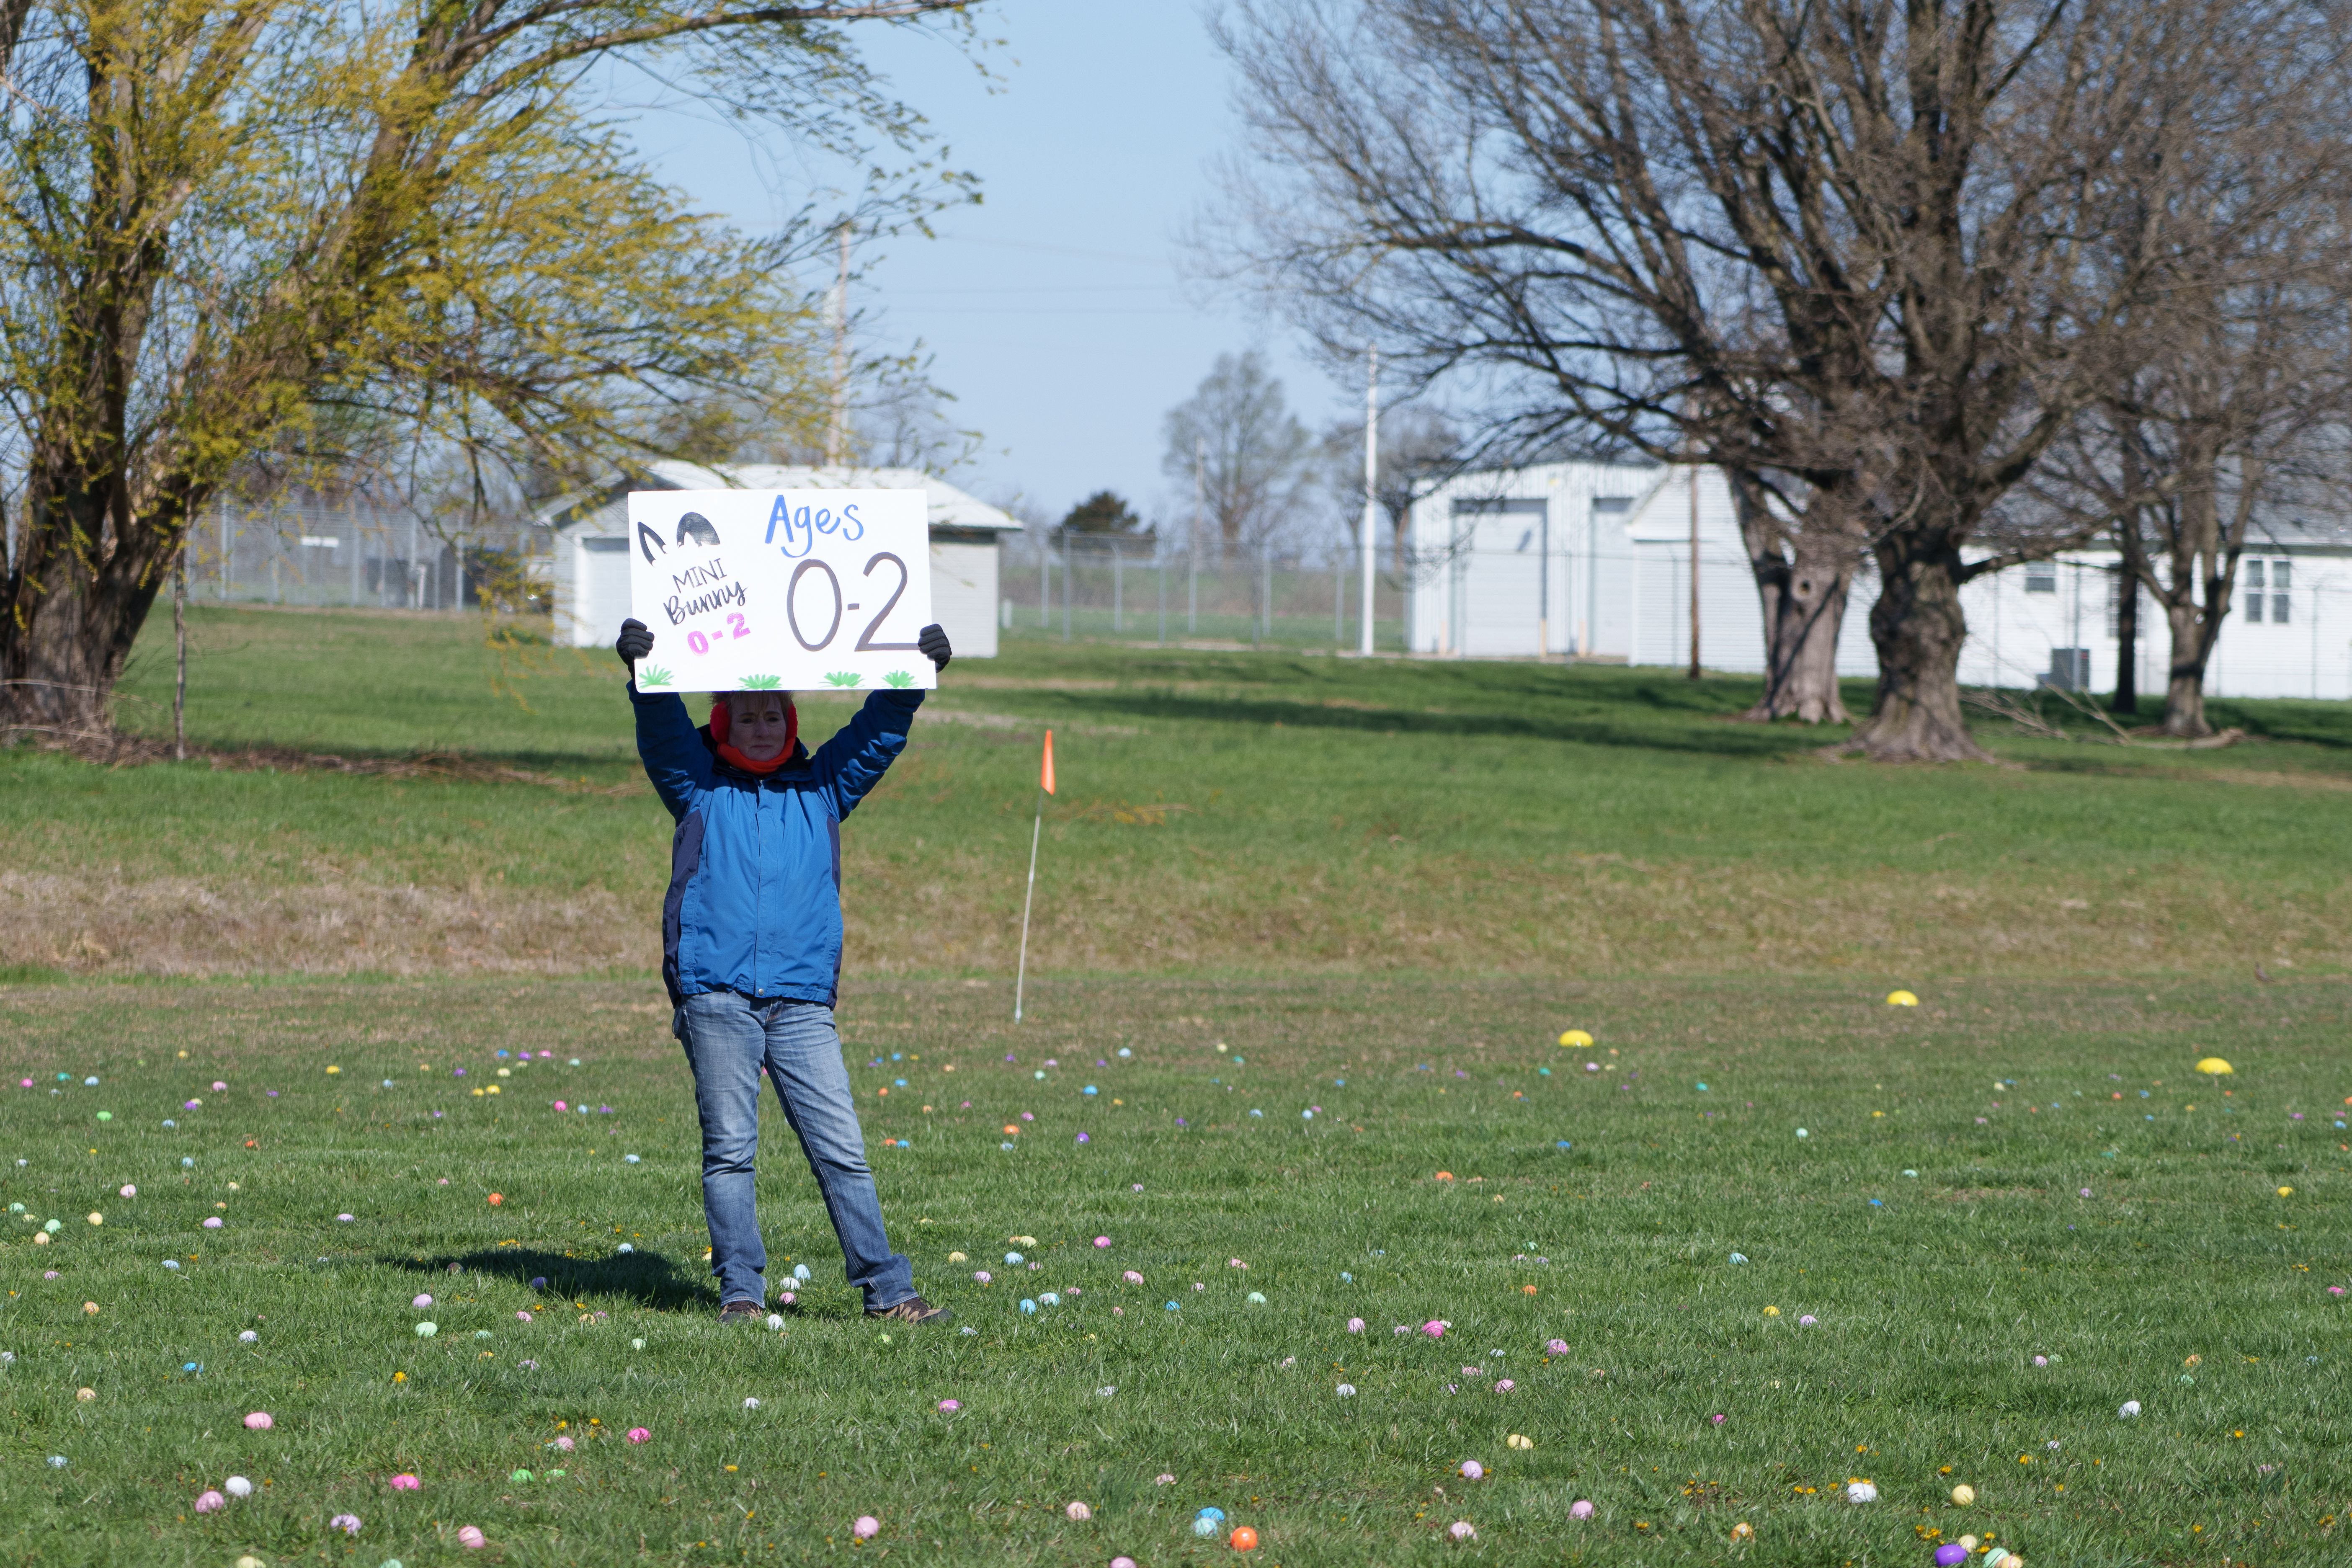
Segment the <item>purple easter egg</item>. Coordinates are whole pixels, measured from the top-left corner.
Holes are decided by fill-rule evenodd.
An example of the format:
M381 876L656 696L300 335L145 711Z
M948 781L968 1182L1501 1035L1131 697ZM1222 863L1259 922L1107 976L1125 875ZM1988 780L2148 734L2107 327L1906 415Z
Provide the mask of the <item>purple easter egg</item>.
M1936 1551L1934 1560L1938 1568L1954 1568L1966 1562L1969 1554L1967 1548L1955 1542L1939 1546Z

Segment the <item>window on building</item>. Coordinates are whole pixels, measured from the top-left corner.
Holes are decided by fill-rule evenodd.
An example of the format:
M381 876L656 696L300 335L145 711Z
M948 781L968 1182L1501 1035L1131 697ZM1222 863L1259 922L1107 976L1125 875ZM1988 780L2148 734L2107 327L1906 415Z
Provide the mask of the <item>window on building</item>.
M2057 576L2055 562L2046 561L2028 562L2025 568L2025 591L2030 594L2055 594L2057 590Z
M2252 624L2263 623L2265 596L2265 561L2250 558L2242 562L2240 574L2241 597L2246 620Z
M2150 636L2155 615L2154 601L2137 580L2118 570L2110 574L2106 601L2106 635L2111 639L2121 636L2120 611L2125 592L2131 592L2137 602L2137 635L2143 639Z
M2270 563L2271 595L2271 619L2273 624L2285 625L2290 619L2291 560L2278 559Z

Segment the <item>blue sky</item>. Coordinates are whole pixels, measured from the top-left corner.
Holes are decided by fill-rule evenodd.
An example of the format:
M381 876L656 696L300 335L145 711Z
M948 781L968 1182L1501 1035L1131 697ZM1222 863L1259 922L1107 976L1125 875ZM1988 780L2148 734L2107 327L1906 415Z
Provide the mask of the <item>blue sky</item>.
M932 354L932 379L956 397L949 416L982 433L986 447L957 481L992 500L1017 490L1055 516L1095 489L1114 488L1147 514L1189 506L1189 489L1171 486L1160 473L1163 413L1192 392L1219 353L1256 345L1266 352L1300 416L1317 430L1357 405L1361 390L1338 388L1300 356L1291 337L1244 300L1209 300L1182 279L1182 235L1213 193L1213 159L1237 145L1229 68L1211 43L1202 11L1177 0L999 0L982 12L982 31L1008 43L984 56L997 79L992 91L961 53L907 34L874 29L868 54L933 123L957 164L982 176L985 203L945 214L935 240L908 236L860 260L864 281L853 293L873 347L921 344ZM705 205L762 230L798 206L808 173L787 167L766 174L732 128L676 121L647 136L667 171Z

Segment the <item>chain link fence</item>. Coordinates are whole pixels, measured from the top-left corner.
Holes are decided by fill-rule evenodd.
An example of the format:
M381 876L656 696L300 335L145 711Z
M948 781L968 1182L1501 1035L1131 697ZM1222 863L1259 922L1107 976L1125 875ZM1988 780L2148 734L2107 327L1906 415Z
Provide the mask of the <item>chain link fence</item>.
M1348 649L1360 646L1361 551L1334 543L1319 552L1262 550L1254 553L1197 554L1145 538L1122 540L1065 534L1005 542L1000 561L1001 625L1007 632L1154 646ZM1373 619L1375 649L1399 652L1404 648L1404 595L1392 569L1376 561Z
M488 604L517 612L547 610L547 542L528 521L492 522L447 538L414 513L356 500L338 503L309 500L261 504L215 503L191 531L186 562L191 601L448 611Z

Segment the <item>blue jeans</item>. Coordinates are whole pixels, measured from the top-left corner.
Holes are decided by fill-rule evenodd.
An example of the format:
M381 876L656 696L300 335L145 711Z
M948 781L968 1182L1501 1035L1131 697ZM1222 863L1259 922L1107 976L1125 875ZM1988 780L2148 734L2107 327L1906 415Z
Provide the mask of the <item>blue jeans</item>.
M765 1251L755 1215L755 1178L760 1070L764 1065L818 1184L845 1257L847 1281L862 1289L866 1310L882 1310L914 1296L909 1260L890 1251L831 1008L820 1004L786 1000L761 1002L730 991L688 995L674 1016L674 1026L694 1074L703 1146L703 1191L720 1301L764 1301Z

